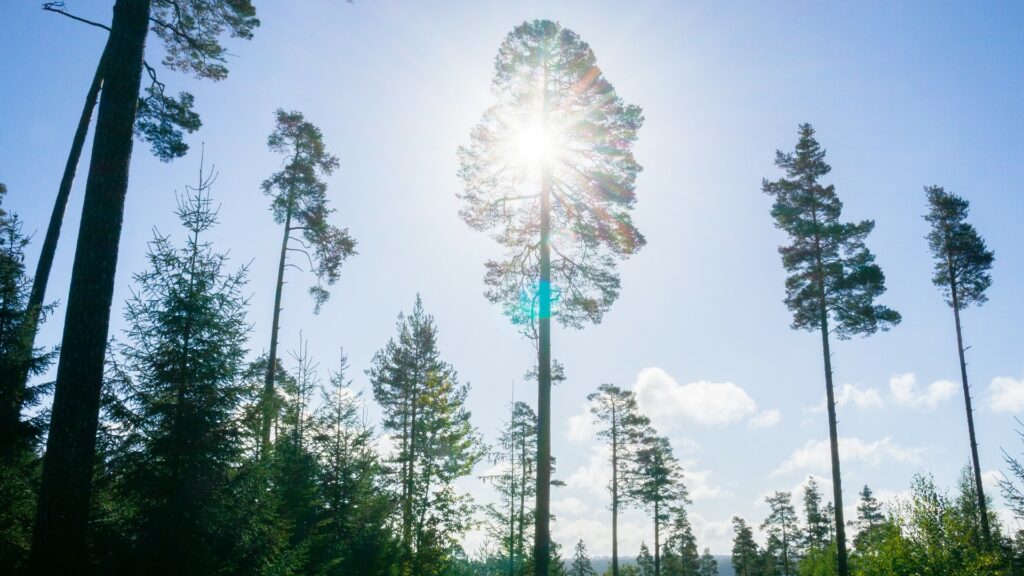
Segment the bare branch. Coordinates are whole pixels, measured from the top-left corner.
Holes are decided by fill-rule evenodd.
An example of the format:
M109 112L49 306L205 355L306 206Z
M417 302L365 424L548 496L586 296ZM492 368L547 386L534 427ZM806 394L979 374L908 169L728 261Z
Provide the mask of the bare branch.
M43 4L42 8L44 11L48 11L62 15L74 20L96 27L103 29L109 32L111 28L104 24L80 17L67 12L63 1L57 2L47 2Z

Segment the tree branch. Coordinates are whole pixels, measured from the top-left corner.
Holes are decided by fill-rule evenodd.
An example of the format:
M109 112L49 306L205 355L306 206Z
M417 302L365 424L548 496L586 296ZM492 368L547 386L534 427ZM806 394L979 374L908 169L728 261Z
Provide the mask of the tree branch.
M42 8L44 11L48 11L59 14L80 22L103 29L110 32L111 28L104 24L90 20L68 13L65 9L63 0L58 2L47 2L43 4Z

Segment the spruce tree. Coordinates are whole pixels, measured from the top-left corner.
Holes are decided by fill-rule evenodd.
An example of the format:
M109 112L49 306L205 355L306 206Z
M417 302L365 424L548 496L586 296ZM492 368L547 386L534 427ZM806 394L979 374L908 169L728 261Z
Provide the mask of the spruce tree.
M338 281L341 266L348 257L353 255L356 243L346 229L340 229L328 223L327 219L333 211L327 204L325 177L330 176L338 166L338 159L326 150L321 130L306 120L301 112L278 109L275 113L275 128L267 140L268 149L286 156L285 167L264 180L261 187L265 195L271 198L271 209L275 222L283 226L282 238L278 264L268 357L269 361L264 381L264 398L261 442L265 453L270 445L270 432L273 419L274 378L276 367L284 277L290 251L305 255L317 282L308 290L314 301L314 311L318 312L329 297L327 288ZM291 241L298 242L300 249L289 245Z
M820 549L826 546L829 540L830 524L822 507L822 497L817 480L812 475L804 488L803 500L805 515L805 532L803 544L806 549Z
M249 0L230 1L218 0L115 0L108 41L100 61L103 80L66 312L51 418L30 563L32 573L73 572L85 564L87 526L97 423L118 251L135 129L140 115L147 116L139 98L146 38L151 29L164 42L166 67L218 79L226 74L225 50L218 41L223 33L248 39L259 22ZM157 121L152 135L172 127ZM44 297L41 289L37 300L41 303Z
M775 200L771 212L777 227L789 235L792 244L779 248L784 268L789 275L786 280L786 304L793 314L792 328L820 332L822 345L829 429L839 576L849 576L846 545L835 398L831 363L830 336L834 333L840 340L885 330L901 321L896 311L874 302L885 290L884 275L864 243L875 224L869 220L853 223L840 222L842 203L837 196L833 185L823 185L818 181L832 170L825 160L825 153L814 137L814 131L809 123L799 126L799 137L794 153L777 151L775 164L787 174L775 182L764 179L762 189Z
M634 476L629 472L635 464L636 453L640 446L649 423L648 419L640 413L633 391L624 390L612 384L602 384L597 391L587 396L591 412L602 426L597 435L608 441L610 449L611 481L608 487L611 498L610 506L612 514L612 553L611 564L612 576L619 576L618 539L618 518L620 506L630 490L629 479Z
M568 576L596 576L596 572L592 565L584 543L581 538L575 546L573 560L568 572Z
M655 562L646 543L642 542L641 544L639 553L636 558L636 562L639 576L655 576Z
M695 536L684 505L681 502L671 509L669 523L667 527L669 535L662 549L662 572L671 576L696 576L699 570L700 562L700 557Z
M587 322L598 322L619 294L616 261L634 253L646 242L631 221L636 176L640 169L631 151L643 119L640 108L623 103L597 66L593 51L573 32L549 20L533 20L512 29L498 50L492 87L497 103L486 111L471 135L470 145L459 148L460 176L464 184L462 217L473 229L494 231L494 238L508 250L505 259L486 263L487 299L501 304L514 323L536 340L538 357L538 453L535 546L537 576L546 576L550 554L551 408L551 321L554 300L558 300L557 318L562 325L579 329Z
M708 548L705 548L700 557L699 566L697 573L698 576L719 576L718 564L717 561Z
M217 212L212 208L208 189L214 178L201 172L197 188L187 188L176 213L188 235L182 246L176 247L169 236L156 234L148 252L149 269L134 276L135 287L125 309L125 341L118 348L118 365L114 382L121 394L121 409L114 414L119 440L111 458L120 492L137 507L132 519L133 558L127 565L152 574L212 573L230 568L224 563L235 544L231 531L217 522L232 499L231 478L241 455L235 416L244 392L238 384L249 326L245 314L245 267L229 272L225 254L217 253L205 238L216 223Z
M743 518L735 515L732 520L734 536L731 562L737 576L760 576L761 554L760 548L754 540L752 530Z
M859 495L860 500L857 506L857 514L856 525L858 532L854 539L854 546L858 549L866 547L876 531L885 523L886 518L883 512L881 503L876 499L873 492L868 485L864 485Z
M791 493L784 491L778 491L765 499L770 509L769 514L760 527L768 534L766 552L772 559L774 568L782 576L792 576L798 559L796 552L799 541L799 531L798 522L795 510L792 504Z
M969 202L964 199L937 186L925 187L930 212L925 217L931 226L927 239L935 261L933 282L940 290L953 311L960 368L966 410L969 438L979 513L983 536L987 545L992 543L978 453L973 412L961 326L960 312L973 304L980 306L987 301L986 291L992 283L990 272L994 259L994 252L988 249L984 241L973 226L966 221L969 211Z

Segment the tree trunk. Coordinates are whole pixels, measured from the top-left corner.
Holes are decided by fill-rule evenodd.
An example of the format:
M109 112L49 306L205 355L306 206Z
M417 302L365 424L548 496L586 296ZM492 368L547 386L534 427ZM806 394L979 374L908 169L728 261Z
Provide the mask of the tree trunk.
M541 176L541 204L539 310L538 373L538 460L536 502L535 556L536 576L548 576L550 560L550 516L549 512L551 464L551 286L550 236L551 224L551 196L552 178L550 167L545 163ZM546 126L548 71L544 64L543 122Z
M292 216L292 205L289 201L284 228L280 254L271 331L271 338L268 358L267 371L265 376L262 406L261 457L266 458L270 452L270 440L271 424L274 419L274 393L275 383L279 326L282 296L287 253L287 247L291 229L290 224Z
M655 500L654 505L654 560L655 576L660 576L660 530L659 532L660 524L660 508L658 500Z
M827 407L829 423L830 445L835 512L838 576L849 576L845 535L841 479L835 399L831 363L827 312L823 303L821 309L821 330L825 376L826 382Z
M17 352L20 357L14 373L3 376L13 378L13 404L6 408L10 411L2 416L5 420L1 425L5 432L0 437L14 440L10 446L3 446L12 454L24 443L25 432L20 423L20 416L29 377L32 354L45 299L46 290L60 234L63 219L84 145L102 84L103 68L110 43L108 39L91 83L72 143L42 246L29 298L27 303L24 324L24 348Z
M97 423L119 243L127 188L142 65L150 11L150 0L116 0L109 43L110 54L118 56L104 63L104 87L99 109L69 294L38 508L37 521L29 563L30 574L68 574L88 571L87 544L89 505Z
M617 530L618 506L618 425L616 409L613 401L612 408L612 514L612 576L618 576L619 572Z
M957 343L965 404L973 468L983 540L986 546L990 545L991 541L989 522L987 511L987 504L984 493L974 425L972 404L967 374L959 311L959 303L957 287L953 272L952 264L950 262L949 267L950 284L955 323Z

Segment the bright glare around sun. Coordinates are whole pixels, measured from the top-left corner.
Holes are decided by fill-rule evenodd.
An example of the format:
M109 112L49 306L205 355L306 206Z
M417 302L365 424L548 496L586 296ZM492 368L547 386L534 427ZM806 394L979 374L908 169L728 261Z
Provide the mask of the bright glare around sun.
M557 134L552 130L543 126L540 121L534 121L517 129L513 139L513 152L517 163L529 167L536 167L551 161L556 152L558 141Z

